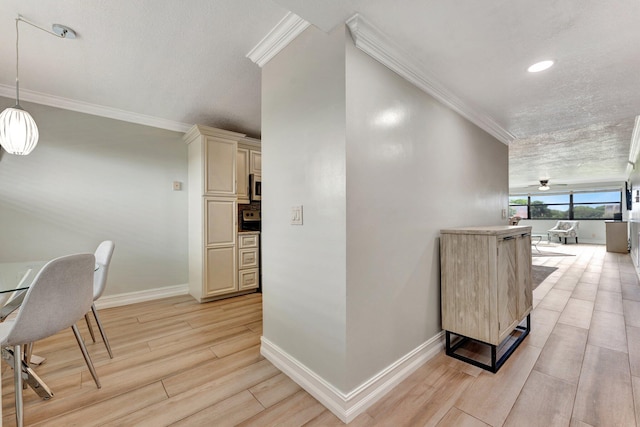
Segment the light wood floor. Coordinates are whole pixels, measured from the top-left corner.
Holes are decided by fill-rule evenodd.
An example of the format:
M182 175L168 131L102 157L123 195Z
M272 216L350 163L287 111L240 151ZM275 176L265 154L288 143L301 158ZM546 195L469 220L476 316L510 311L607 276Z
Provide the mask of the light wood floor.
M533 264L558 267L535 291L531 333L497 374L491 374L440 354L430 361L350 424L357 426L503 426L635 426L640 418L640 286L629 255L606 253L603 246L575 245L548 247L538 245L541 250L570 251L576 256L535 257ZM207 426L245 425L330 426L343 424L314 399L259 355L259 341L262 330L261 296L257 294L200 305L189 297L178 297L100 311L114 352L114 359L109 359L102 342L87 343L103 385L98 391L85 366L70 330L36 344L36 353L48 359L37 371L56 393L53 399L43 402L30 389L24 390L26 425L79 426L105 425L120 426L148 425ZM15 426L12 373L3 362L3 423ZM80 331L90 341L85 325Z

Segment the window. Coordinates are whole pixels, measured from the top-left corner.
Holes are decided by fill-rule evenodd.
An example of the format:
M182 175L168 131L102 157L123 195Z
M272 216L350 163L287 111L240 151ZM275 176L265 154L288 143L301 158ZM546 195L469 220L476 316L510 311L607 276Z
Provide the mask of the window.
M511 196L509 202L509 217L518 216L524 219L528 218L528 196Z
M556 195L532 195L530 198L530 205L529 207L531 219L570 219L570 194L558 194Z
M600 219L614 219L614 214L621 214L622 198L622 191L592 191L561 194L512 195L509 199L509 216L517 215L524 219L573 219L577 220Z
M573 195L573 213L574 219L613 219L615 213L621 213L621 192L617 191L611 191L607 192L577 193Z

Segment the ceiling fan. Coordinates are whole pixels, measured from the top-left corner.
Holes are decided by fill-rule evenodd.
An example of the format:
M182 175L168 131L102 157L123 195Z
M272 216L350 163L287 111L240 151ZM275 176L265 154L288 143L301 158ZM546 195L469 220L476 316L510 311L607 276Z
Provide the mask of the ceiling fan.
M549 179L540 179L539 182L539 186L538 184L534 185L530 185L529 187L538 187L539 192L540 191L547 191L551 189L549 185ZM565 186L568 184L553 184L556 186Z

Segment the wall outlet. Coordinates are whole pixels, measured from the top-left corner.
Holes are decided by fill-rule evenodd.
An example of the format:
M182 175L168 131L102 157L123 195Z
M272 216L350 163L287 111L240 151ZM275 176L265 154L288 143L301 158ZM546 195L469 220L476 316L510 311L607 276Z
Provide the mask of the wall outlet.
M507 219L507 211L506 209L502 209L501 213L502 217L502 219Z
M291 210L291 225L303 225L303 209L302 205L298 206L293 206Z

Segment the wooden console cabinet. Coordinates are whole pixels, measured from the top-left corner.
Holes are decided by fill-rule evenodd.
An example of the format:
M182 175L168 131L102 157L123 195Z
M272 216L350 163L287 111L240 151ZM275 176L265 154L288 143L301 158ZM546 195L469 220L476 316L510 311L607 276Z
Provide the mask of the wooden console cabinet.
M462 358L464 360L495 372L516 347L503 358L496 360L496 349L532 311L531 245L531 226L494 226L492 227L470 227L441 230L441 295L442 327L447 335L447 353L455 357L449 347L450 333L487 344L492 347L492 363L488 366ZM518 344L529 331L530 323L527 317L527 327Z
M605 221L606 233L606 248L607 252L628 253L628 238L627 221Z

